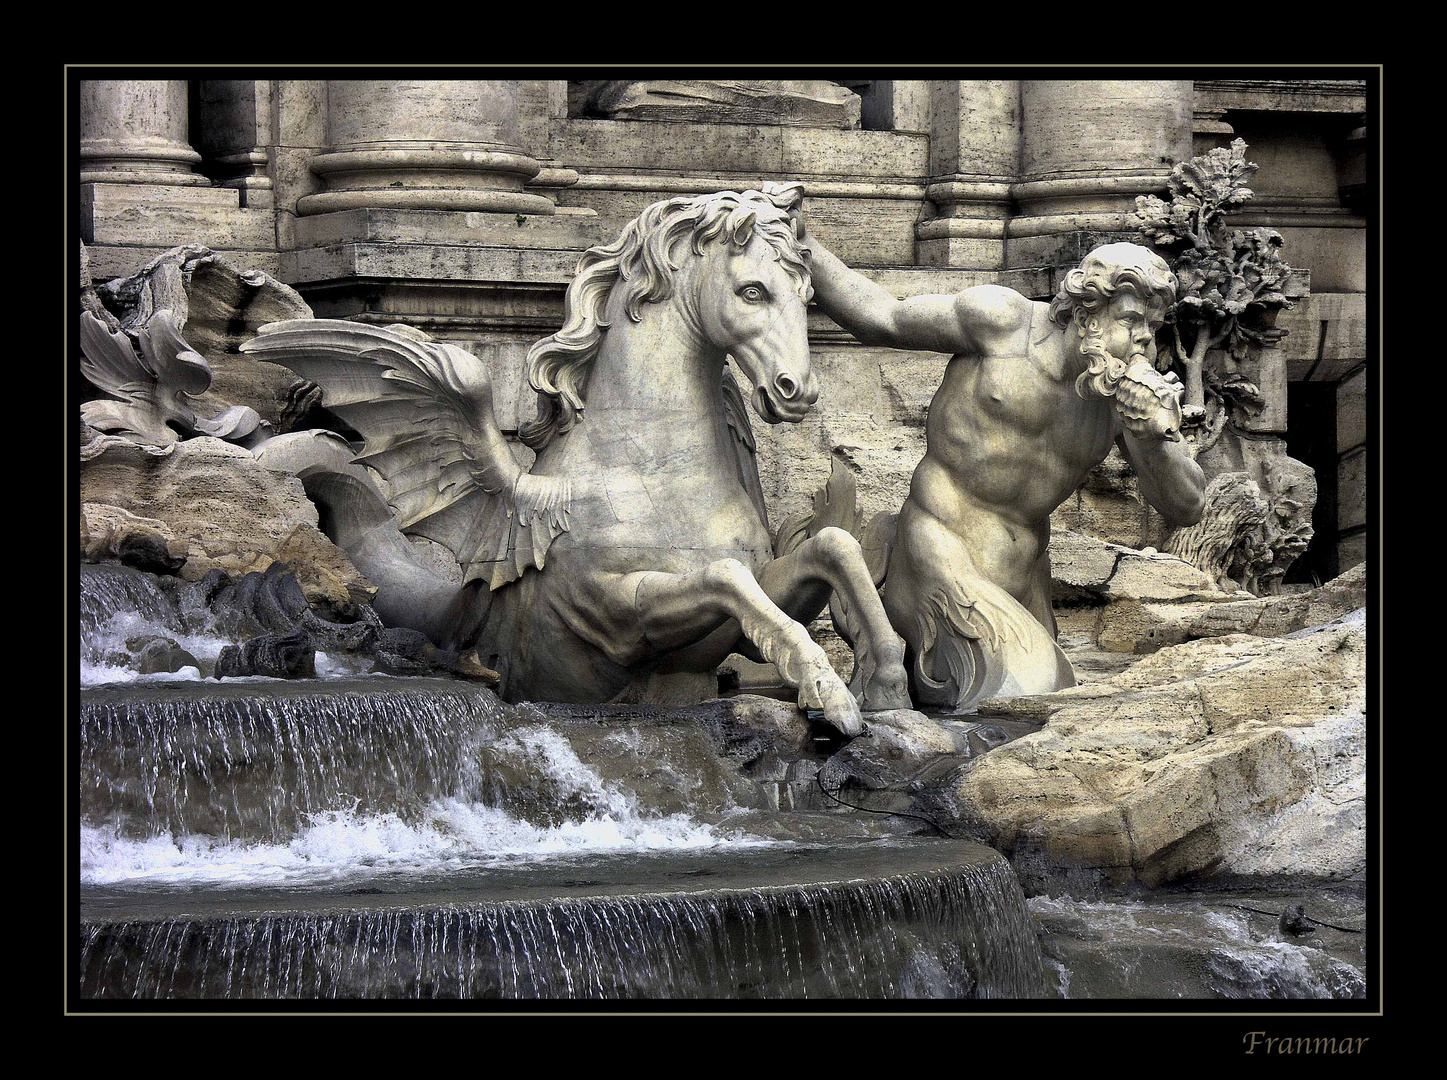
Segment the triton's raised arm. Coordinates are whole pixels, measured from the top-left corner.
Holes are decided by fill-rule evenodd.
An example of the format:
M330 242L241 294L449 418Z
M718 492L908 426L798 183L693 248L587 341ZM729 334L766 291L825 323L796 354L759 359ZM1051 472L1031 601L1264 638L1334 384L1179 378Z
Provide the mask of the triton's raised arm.
M803 241L810 251L809 260L815 299L821 309L864 344L956 354L986 352L993 343L1018 332L1029 321L1032 302L1014 290L994 285L975 286L952 295L922 295L900 299L844 264L807 232Z

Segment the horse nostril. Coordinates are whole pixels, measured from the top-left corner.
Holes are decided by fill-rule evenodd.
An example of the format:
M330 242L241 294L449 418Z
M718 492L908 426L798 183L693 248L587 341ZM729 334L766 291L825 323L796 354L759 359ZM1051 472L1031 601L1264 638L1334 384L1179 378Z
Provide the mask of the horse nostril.
M786 401L792 401L798 393L798 385L788 373L780 373L774 380L775 388L782 399Z

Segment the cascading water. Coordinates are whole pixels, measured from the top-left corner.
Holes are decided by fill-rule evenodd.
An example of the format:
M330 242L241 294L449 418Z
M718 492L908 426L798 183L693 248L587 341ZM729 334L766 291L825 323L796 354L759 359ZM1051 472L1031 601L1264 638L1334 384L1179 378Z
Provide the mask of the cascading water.
M736 854L644 857L621 865L588 864L589 880L471 878L410 892L403 908L391 894L310 900L313 911L275 912L284 895L263 891L185 904L185 915L164 915L155 898L104 896L98 905L107 913L83 926L82 985L93 996L168 997L770 998L1027 997L1046 993L1037 945L1014 875L995 853L969 844L914 841L878 849L779 851L741 863ZM541 890L558 894L541 900L492 899L490 894ZM719 881L711 887L672 893L680 876ZM655 891L606 896L609 888L635 889L641 880ZM843 864L845 880L809 880L838 873ZM776 884L779 877L801 877L803 884Z
M779 785L747 775L708 724L608 719L602 710L543 711L502 705L489 691L454 680L370 678L366 680L112 686L83 692L78 744L81 763L81 990L85 997L1015 997L1048 993L1035 932L1013 873L998 855L974 844L904 837L905 825L826 814L779 814Z
M146 684L197 681L212 675L221 651L267 629L253 623L242 609L214 611L207 605L205 583L185 583L177 578L164 578L123 565L84 564L79 573L81 685L87 687L135 683ZM350 677L370 671L372 663L364 656L322 652L319 643L315 656L315 672L322 677ZM144 648L159 642L184 651L189 662L177 670L146 671L141 661ZM333 626L331 630L348 630L346 626Z
M92 641L109 624L118 617L130 616L176 632L182 629L177 608L171 599L161 588L155 576L121 566L100 564L82 566L80 575L79 606L82 642Z

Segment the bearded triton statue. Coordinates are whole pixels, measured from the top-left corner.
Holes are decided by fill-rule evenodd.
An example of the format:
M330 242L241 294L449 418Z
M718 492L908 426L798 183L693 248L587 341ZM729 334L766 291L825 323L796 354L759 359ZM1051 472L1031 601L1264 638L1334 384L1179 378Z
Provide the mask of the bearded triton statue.
M1181 439L1180 381L1155 369L1156 334L1175 295L1176 281L1166 262L1145 248L1123 242L1096 248L1066 278L1053 303L1035 302L1008 288L985 284L950 295L921 295L900 300L846 266L811 237L799 216L818 306L864 344L953 354L928 411L926 449L901 512L872 520L864 538L890 621L905 640L911 692L917 703L964 710L986 697L1050 692L1075 684L1071 665L1057 644L1048 549L1051 512L1074 492L1115 444L1132 465L1144 497L1171 525L1190 525L1201 518L1205 478Z

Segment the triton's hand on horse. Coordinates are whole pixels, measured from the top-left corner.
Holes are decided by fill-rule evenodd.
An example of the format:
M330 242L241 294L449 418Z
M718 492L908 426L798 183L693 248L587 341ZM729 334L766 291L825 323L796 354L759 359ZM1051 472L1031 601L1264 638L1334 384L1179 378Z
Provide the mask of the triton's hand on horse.
M819 395L805 332L811 277L789 212L799 195L797 186L669 200L651 206L625 228L617 243L588 250L568 291L566 325L529 352L529 380L539 396L538 414L518 435L537 455L530 470L519 467L493 416L490 374L474 355L410 331L326 320L303 320L266 326L244 351L285 366L323 386L326 406L363 435L366 444L355 458L332 437L311 440L325 451L299 474L322 509L324 527L380 589L373 605L385 620L421 629L450 648L475 648L485 664L502 672L505 698L604 703L649 673L710 672L733 650L772 661L806 706L849 735L860 730L860 706L804 627L837 591L851 615L857 667L854 684L866 709L908 707L903 644L890 626L856 540L842 529L824 528L782 558L775 559L742 395L727 366L730 355L753 386L752 407L768 423L801 421ZM463 568L462 588L424 567L402 534L432 538L452 551ZM385 479L385 493L361 464Z

